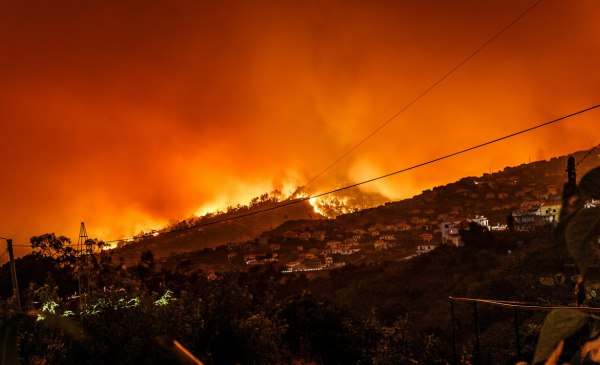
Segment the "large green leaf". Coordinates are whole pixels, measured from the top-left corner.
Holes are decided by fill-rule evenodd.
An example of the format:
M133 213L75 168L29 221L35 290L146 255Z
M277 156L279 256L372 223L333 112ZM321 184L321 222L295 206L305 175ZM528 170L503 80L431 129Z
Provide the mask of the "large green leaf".
M594 199L600 199L600 167L597 167L586 174L581 180L579 185L580 189L588 196Z
M589 315L583 312L573 309L556 309L549 313L544 322L541 331L534 357L533 364L537 364L546 360L555 349L559 342L573 335L586 325L589 319Z
M596 262L597 258L596 253L598 249L598 235L600 232L600 208L593 208L589 209L583 209L577 212L566 228L565 237L569 253L574 259L580 270L581 274L585 274L589 266Z

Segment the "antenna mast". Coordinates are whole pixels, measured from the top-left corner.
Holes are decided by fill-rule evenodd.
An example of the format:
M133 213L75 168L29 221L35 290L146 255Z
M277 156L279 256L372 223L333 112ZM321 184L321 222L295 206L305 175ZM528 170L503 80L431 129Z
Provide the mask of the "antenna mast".
M88 239L87 231L84 222L81 222L77 248L77 266L79 294L80 298L84 295L90 293L90 273L92 265L93 246L93 242Z

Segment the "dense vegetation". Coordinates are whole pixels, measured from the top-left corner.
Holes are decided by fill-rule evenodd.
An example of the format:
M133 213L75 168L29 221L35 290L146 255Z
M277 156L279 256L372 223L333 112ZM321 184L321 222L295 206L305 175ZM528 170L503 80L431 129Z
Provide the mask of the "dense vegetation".
M549 232L519 233L515 232L493 233L474 228L463 235L468 246L461 248L445 247L403 263L391 262L348 267L330 272L329 276L310 280L303 275L284 275L274 266L255 267L248 272L226 272L214 278L184 262L173 269L160 269L150 251L144 252L136 265L129 267L110 259L110 251L101 251L91 274L93 292L84 299L70 297L77 289L77 275L63 246L50 250L39 250L16 261L26 310L39 309L54 313L62 321L38 320L37 316L27 317L19 332L20 357L26 363L68 364L137 363L169 363L175 361L156 342L156 336L169 336L178 340L206 364L257 364L302 362L329 364L363 363L368 364L442 364L452 360L452 344L450 340L448 295L562 303L572 302L572 285L553 280L551 286L542 279L575 275L575 268L567 257L565 248L553 243ZM506 313L485 307L480 318L485 358L491 364L516 360L510 344L515 338ZM472 329L467 309L459 309L458 350L466 360L472 355ZM531 356L536 334L541 318L523 313L523 336L528 338L526 356ZM4 299L2 315L5 322L15 314L10 297L10 277L6 265L0 272ZM56 240L55 235L46 235L46 241Z
M46 364L154 364L177 363L159 344L159 338L175 338L206 364L423 364L472 363L475 353L473 332L475 326L470 306L455 305L456 321L454 337L450 329L449 296L472 297L563 305L583 304L597 306L600 271L597 264L600 208L582 209L587 197L600 198L600 169L595 169L582 180L581 191L575 189L565 197L564 212L557 230L543 229L532 232L488 231L473 223L462 235L465 247L442 247L406 261L378 261L351 265L312 277L301 274L282 274L281 268L271 265L255 266L246 271L232 270L216 274L203 272L189 260L182 260L175 266L161 265L150 250L143 251L134 266L112 256L112 251L101 250L103 242L95 240L89 241L98 249L86 267L80 266L68 238L50 233L31 238L34 252L17 260L16 265L24 311L18 311L10 287L11 280L8 264L0 268L0 341L5 363ZM532 311L514 312L491 306L480 306L478 316L481 344L481 362L492 364L512 363L533 357L544 314ZM589 323L594 336L580 337L575 346L557 352L564 358L578 352L578 345L597 338L600 331L596 317L585 315L563 315L559 312L545 321L535 359L544 361L554 349L557 341L578 333ZM519 318L520 356L515 355L514 315ZM81 277L89 278L89 294L76 295ZM568 328L563 337L547 336L558 328Z

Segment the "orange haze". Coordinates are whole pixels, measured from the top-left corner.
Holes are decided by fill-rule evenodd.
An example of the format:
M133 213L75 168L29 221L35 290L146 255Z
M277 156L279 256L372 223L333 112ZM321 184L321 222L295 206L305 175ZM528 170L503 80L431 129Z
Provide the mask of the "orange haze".
M199 212L245 202L270 189L300 186L391 116L526 9L534 1L435 1L431 0L383 1L332 0L322 1L33 1L4 1L0 7L0 167L0 236L10 236L23 245L31 236L51 231L76 238L80 221L85 221L90 235L107 241ZM402 168L600 103L600 3L596 0L545 0L523 19L341 163L310 186L314 193ZM459 178L589 147L600 142L599 110L451 160L363 187L397 200L429 187Z

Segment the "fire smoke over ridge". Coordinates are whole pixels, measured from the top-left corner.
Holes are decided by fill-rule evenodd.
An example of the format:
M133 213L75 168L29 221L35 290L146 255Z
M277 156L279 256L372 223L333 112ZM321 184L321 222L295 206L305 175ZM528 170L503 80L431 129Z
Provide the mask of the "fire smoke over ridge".
M90 235L106 239L117 238L199 212L247 202L263 192L300 186L359 141L525 9L523 1L464 1L441 3L432 1L376 2L343 1L311 2L274 1L174 2L169 3L119 2L4 3L0 12L0 64L1 159L4 175L0 184L1 232L25 243L31 235L52 231L76 237L80 220L88 223ZM547 0L437 88L311 186L314 192L326 191L347 181L355 182L393 171L599 103L596 85L600 82L600 12L596 1L566 2ZM394 199L409 196L434 185L536 159L552 157L599 143L597 112L450 160L360 188Z

